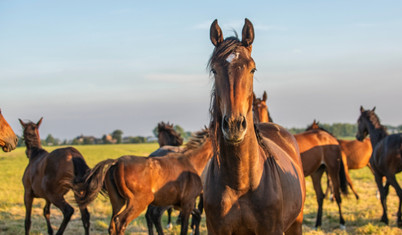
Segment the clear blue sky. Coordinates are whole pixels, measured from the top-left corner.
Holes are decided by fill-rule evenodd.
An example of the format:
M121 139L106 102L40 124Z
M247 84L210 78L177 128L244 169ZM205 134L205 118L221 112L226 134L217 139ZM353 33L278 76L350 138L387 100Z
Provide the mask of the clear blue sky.
M383 124L402 125L402 1L246 1L157 1L33 1L1 0L0 8L0 104L3 114L17 133L22 133L17 118L36 121L43 115L44 119L40 132L43 139L50 133L56 138L69 139L81 134L99 136L120 128L126 135L152 135L151 131L159 121L169 121L182 126L185 130L194 131L200 129L209 122L208 108L212 83L206 65L213 48L209 38L209 25L217 18L225 36L232 36L235 29L240 35L245 16L251 20L255 28L255 38L252 54L257 65L254 88L258 96L267 90L269 110L275 122L286 127L304 127L315 119L323 123L343 122L355 123L359 114L360 104L369 109L375 106Z

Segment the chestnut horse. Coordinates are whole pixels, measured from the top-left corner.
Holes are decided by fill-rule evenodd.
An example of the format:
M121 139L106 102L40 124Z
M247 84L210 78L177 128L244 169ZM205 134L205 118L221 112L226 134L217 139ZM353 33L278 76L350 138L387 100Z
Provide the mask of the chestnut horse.
M214 86L211 98L211 120L210 124L211 138L213 142L214 154L206 174L206 182L204 186L204 206L208 231L209 234L282 234L286 232L290 234L302 234L303 207L305 196L305 185L303 171L297 144L293 136L278 124L264 123L254 125L252 108L253 102L253 74L256 70L251 54L254 33L253 24L246 18L241 41L236 37L223 38L222 31L216 20L212 23L210 30L210 38L215 48L209 62L209 67L214 75Z
M263 98L256 98L255 94L253 92L253 105L254 121L255 123L268 122L273 122L273 120L269 113L267 103L266 104L267 98L267 94L265 90L262 97Z
M188 220L190 214L194 207L196 198L201 192L202 188L200 176L207 162L212 156L211 138L207 138L209 131L205 131L197 135L199 137L190 141L183 153L171 153L163 157L154 157L150 158L134 156L123 156L117 159L109 159L99 163L87 174L85 182L79 187L81 194L79 195L80 203L86 205L95 199L97 195L103 188L108 195L112 205L112 217L109 228L109 234L123 234L128 224L140 214L150 204L157 206L167 206L172 205L176 208L181 209L181 235L187 234Z
M159 122L157 127L158 141L160 148L155 151L148 156L151 157L159 157L164 156L172 152L182 152L184 148L180 147L183 143L183 139L177 131L174 128L173 124L163 122ZM157 207L150 204L147 209L146 215L145 215L149 232L149 235L153 235L153 226L154 224L159 235L163 235L163 231L161 223L161 219L163 212L167 210L168 214L168 223L167 228L172 228L171 218L171 214L173 210L172 206L164 207Z
M347 140L337 139L341 147L342 155L342 159L344 166L346 178L347 181L356 198L359 199L359 196L353 185L352 181L349 174L349 170L354 169L359 169L368 166L372 172L372 170L369 161L372 153L372 149L371 144L369 138L363 140L363 142L356 140ZM315 129L320 129L326 131L328 131L319 126L319 123L314 120L313 124L306 130ZM327 193L330 188L331 187L327 187ZM329 184L329 178L328 181Z
M9 152L15 149L18 141L18 139L15 134L11 127L10 127L8 123L3 116L0 109L0 146L3 150L5 152Z
M397 215L397 221L398 227L402 227L401 211L402 195L402 190L397 181L395 175L402 171L402 133L388 135L384 126L380 122L379 118L375 113L375 107L371 110L365 110L361 105L360 110L360 116L357 123L358 129L356 139L362 141L369 133L373 151L370 161L370 164L373 170L377 186L380 193L381 202L383 209L383 213L381 221L388 224L386 199L389 189L389 185L393 186L399 198L399 203ZM385 187L383 185L383 178L385 176L387 180Z
M61 210L63 214L63 220L57 233L62 235L75 210L64 200L64 195L72 188L75 194L79 193L74 190L74 186L83 181L84 175L89 169L82 155L74 148L70 147L57 149L49 153L42 148L38 129L42 121L42 117L36 124L31 122L24 123L20 118L19 120L23 128L23 135L26 147L26 154L29 159L29 162L23 176L24 194L24 202L26 210L25 225L25 234L29 234L31 222L31 214L33 198L44 198L46 202L43 213L47 223L48 233L53 235L53 230L50 223L50 207L52 203ZM76 200L80 208L81 216L85 231L85 234L89 234L90 216L88 211L85 205L79 203L76 196Z
M322 223L322 217L323 203L325 196L322 189L321 180L323 174L326 170L331 181L335 199L338 205L340 224L340 229L345 229L345 221L342 215L341 204L341 197L339 189L340 187L346 195L347 189L346 178L342 158L341 148L336 138L327 132L319 129L313 129L294 135L300 148L301 158L303 165L304 177L311 176L316 196L318 207L316 222L315 227L320 227Z

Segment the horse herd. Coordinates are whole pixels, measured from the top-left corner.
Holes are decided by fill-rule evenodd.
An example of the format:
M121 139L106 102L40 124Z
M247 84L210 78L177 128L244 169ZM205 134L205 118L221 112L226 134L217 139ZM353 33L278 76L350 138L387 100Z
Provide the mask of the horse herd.
M400 200L397 216L398 226L402 226L401 213L402 191L394 175L402 170L402 134L388 135L374 111L361 109L358 125L357 141L337 140L332 134L319 127L315 121L305 132L294 135L273 122L267 107L267 95L264 91L262 99L255 97L253 90L253 75L257 67L251 55L255 29L249 20L245 19L241 40L236 37L224 37L216 19L210 27L210 39L215 48L208 64L214 79L211 98L209 127L197 132L184 148L179 146L184 142L180 136L174 133L172 124L159 123L158 128L160 148L148 157L124 156L117 159L107 159L89 168L81 154L73 147L55 149L51 154L42 148L38 129L41 124L42 118L37 123L20 121L29 162L23 177L24 191L24 203L26 208L25 233L29 234L33 198L43 198L46 202L43 213L46 220L49 234L54 234L50 222L50 205L53 204L63 212L63 220L56 234L63 233L74 211L63 196L72 189L80 210L85 233L89 235L90 215L87 208L100 192L108 196L112 207L112 216L108 230L109 234L123 234L128 224L147 208L146 217L149 233L153 234L152 225L156 227L158 234L163 234L160 219L165 210L180 209L181 234L187 234L189 217L193 217L191 226L198 235L201 212L205 210L208 234L301 234L304 202L306 193L304 177L311 176L318 203L316 227L321 227L324 193L321 187L321 178L324 173L328 174L328 181L339 209L339 221L341 228L346 228L341 208L341 192L346 193L348 184L358 199L358 197L348 173L348 169L358 169L368 165L373 172L380 194L383 211L382 222L388 223L386 200L390 184L394 187ZM5 153L16 148L17 137L0 113L0 143ZM200 196L198 207L195 201ZM383 186L383 177L387 180Z

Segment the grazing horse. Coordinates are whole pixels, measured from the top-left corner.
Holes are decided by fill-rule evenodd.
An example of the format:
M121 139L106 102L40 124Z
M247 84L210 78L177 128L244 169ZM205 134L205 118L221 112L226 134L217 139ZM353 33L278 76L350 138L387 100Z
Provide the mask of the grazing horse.
M256 98L255 94L253 92L253 105L254 121L255 123L268 122L273 122L273 120L269 113L267 103L266 104L267 98L267 94L265 90L262 98Z
M187 234L188 220L190 214L194 207L196 198L201 192L202 188L200 176L204 168L208 161L212 156L212 144L207 130L199 134L186 145L186 149L181 153L171 153L165 156L149 158L134 156L123 156L117 159L111 159L105 160L99 163L87 174L85 182L80 186L79 191L82 192L79 196L80 203L87 204L94 200L99 192L103 189L108 195L112 205L112 216L109 228L109 234L123 234L128 224L140 214L150 204L157 206L167 206L172 205L176 208L181 209L181 235Z
M362 142L357 140L347 140L337 139L341 147L342 155L342 161L344 165L345 173L347 182L354 194L356 199L360 199L354 187L351 179L349 174L349 170L354 169L359 169L365 167L363 166L368 166L372 171L369 161L372 153L372 149L369 137ZM320 124L314 120L313 124L306 130L317 129L328 131L318 125ZM329 191L330 187L327 187L327 192ZM328 181L329 184L329 178Z
M361 105L360 110L360 116L357 123L358 129L356 139L362 141L369 133L373 151L370 160L370 164L374 173L376 183L380 194L381 202L383 209L383 214L380 222L388 223L386 199L389 189L389 185L393 186L399 198L399 203L397 215L397 221L398 227L402 227L401 211L402 195L402 190L397 181L395 175L402 171L402 133L388 135L384 126L380 122L379 118L375 113L375 107L371 110L365 110ZM382 180L385 175L387 181L384 187Z
M341 187L342 192L346 194L347 190L346 178L342 158L341 149L337 140L333 135L325 131L318 129L313 129L294 135L300 148L301 158L303 165L303 169L305 177L311 176L315 192L318 205L317 215L315 227L320 227L322 223L322 217L323 203L325 196L322 189L321 182L321 177L326 170L331 181L335 199L338 205L340 224L340 229L345 229L345 221L342 215L341 204L341 197L339 189Z
M213 142L214 154L206 173L206 182L204 186L204 206L208 231L209 234L282 234L286 232L290 234L302 234L303 207L305 196L305 185L303 172L297 144L293 136L278 124L264 123L254 125L252 108L253 102L253 74L256 70L254 61L251 56L252 45L254 38L254 30L251 22L246 18L241 41L236 37L229 37L224 40L222 32L216 20L212 23L210 30L210 38L215 48L209 62L209 67L214 76L214 86L211 98L211 119L210 124L211 138Z
M3 150L5 152L9 152L15 149L18 141L18 139L15 134L11 127L10 127L8 123L3 116L0 109L0 146Z
M50 223L50 207L52 203L61 210L63 214L63 220L57 233L62 235L75 210L65 201L64 196L70 189L73 189L75 195L80 193L74 190L76 185L84 180L84 175L89 169L82 155L74 148L70 147L57 149L49 153L41 147L41 144L38 130L42 121L42 117L36 124L31 122L24 123L22 120L19 120L23 128L23 135L26 147L26 154L29 159L29 162L23 176L24 194L24 201L26 210L25 225L25 234L29 234L31 222L31 211L34 198L44 198L46 202L43 213L47 223L48 233L53 235L53 230ZM85 231L85 234L89 234L90 216L88 211L85 205L79 203L76 196L76 200L79 206Z

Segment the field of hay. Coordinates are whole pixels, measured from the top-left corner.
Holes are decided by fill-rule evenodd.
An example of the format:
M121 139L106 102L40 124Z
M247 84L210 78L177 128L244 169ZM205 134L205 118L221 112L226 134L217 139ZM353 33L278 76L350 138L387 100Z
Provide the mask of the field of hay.
M402 234L402 230L396 227L396 215L398 204L398 199L393 188L391 186L388 204L390 227L378 222L383 212L379 201L376 197L376 186L374 182L374 178L368 168L350 171L355 186L361 198L357 201L351 193L348 197L343 196L342 210L346 223L346 231L339 229L339 217L336 203L329 200L324 200L323 221L322 227L319 231L314 230L317 206L314 192L310 178L306 178L307 193L304 211L304 234ZM21 181L23 173L28 162L25 152L25 148L19 148L10 153L0 153L0 234L24 234L24 226L25 210L23 202L23 186ZM108 158L116 158L126 154L144 156L157 148L158 144L129 144L127 145L112 145L74 146L82 153L91 168L98 162ZM91 214L91 234L106 234L110 219L111 207L107 198L100 196L88 207ZM32 217L31 234L47 234L46 222L42 214L44 203L43 199L34 199ZM75 208L75 212L64 234L84 234L79 211L73 200L73 196L70 192L66 198ZM147 228L143 213L128 226L125 234L147 234ZM61 222L62 214L56 207L52 206L51 213L52 228L56 231ZM179 234L181 226L175 225L172 230L166 230L166 234ZM205 223L205 213L201 228L201 234L207 234ZM47 151L52 151L56 147L45 147ZM177 210L172 218L174 222L178 214ZM397 179L401 182L402 173ZM163 222L165 227L166 221L166 215Z

